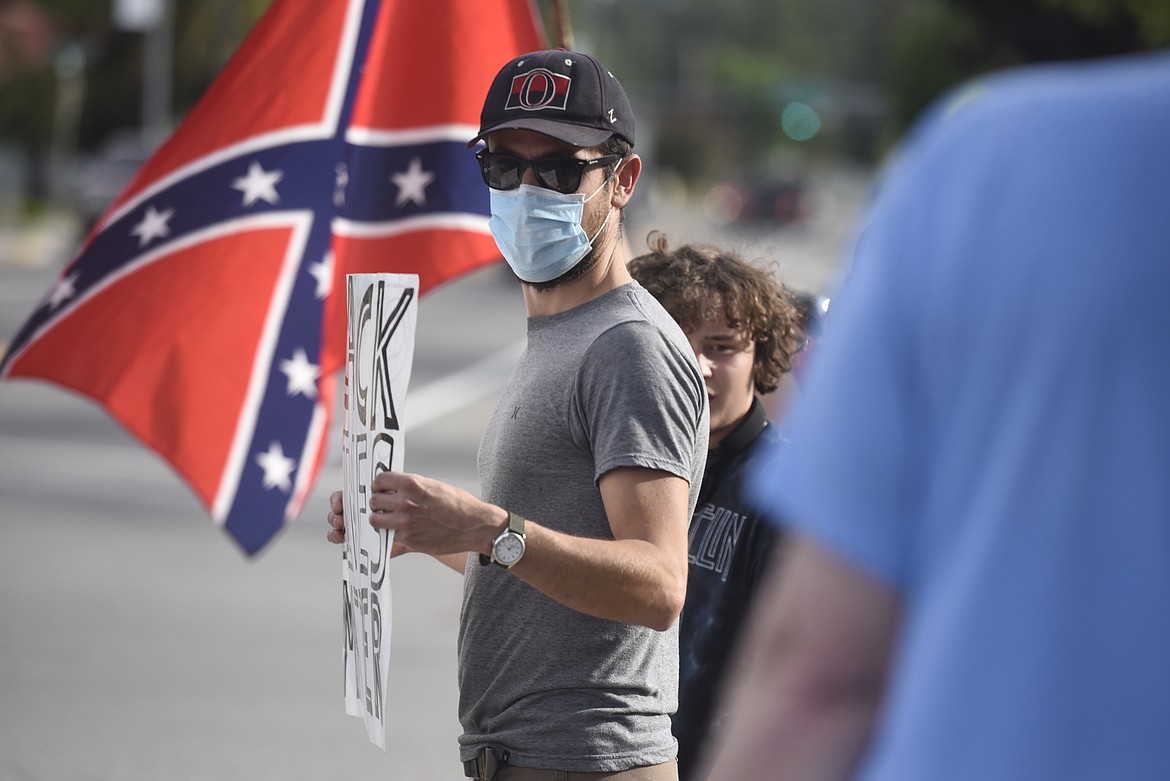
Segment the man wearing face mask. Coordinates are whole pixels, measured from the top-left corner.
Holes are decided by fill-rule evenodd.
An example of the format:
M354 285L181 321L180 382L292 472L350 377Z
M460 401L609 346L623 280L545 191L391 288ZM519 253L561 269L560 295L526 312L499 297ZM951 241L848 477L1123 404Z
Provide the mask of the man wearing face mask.
M505 259L523 283L529 341L483 434L478 459L483 498L420 475L386 472L374 479L370 523L395 532L395 552L426 552L466 575L459 638L460 752L467 777L504 781L605 778L620 781L675 781L677 748L669 719L678 702L678 618L686 592L688 522L695 505L706 457L709 424L705 385L686 337L666 311L630 276L621 235L621 211L634 192L642 162L633 152L634 120L625 91L609 71L590 55L559 50L529 53L507 63L493 80L481 112L479 164L490 193L492 232ZM329 540L342 542L340 494L332 496Z

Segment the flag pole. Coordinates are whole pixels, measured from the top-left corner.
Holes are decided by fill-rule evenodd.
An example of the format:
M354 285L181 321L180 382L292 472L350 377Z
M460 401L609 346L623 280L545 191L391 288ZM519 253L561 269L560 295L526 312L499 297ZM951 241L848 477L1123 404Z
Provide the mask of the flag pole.
M555 39L554 45L568 50L574 50L573 32L566 0L553 0L552 10Z

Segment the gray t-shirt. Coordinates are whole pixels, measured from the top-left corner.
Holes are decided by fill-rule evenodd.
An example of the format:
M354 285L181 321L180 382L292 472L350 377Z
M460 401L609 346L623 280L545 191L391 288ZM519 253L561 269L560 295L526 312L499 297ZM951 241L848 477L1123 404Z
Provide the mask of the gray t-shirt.
M665 471L690 481L690 504L684 525L693 511L705 463L709 426L705 385L685 335L656 300L635 281L561 314L528 319L528 345L504 390L481 441L478 463L484 499L560 532L586 538L613 539L596 480L615 467L638 466ZM508 752L512 765L584 772L614 771L668 761L678 753L669 718L678 703L678 624L665 631L591 617L560 604L498 566L481 566L474 554L468 559L459 643L461 754L465 761L484 745Z

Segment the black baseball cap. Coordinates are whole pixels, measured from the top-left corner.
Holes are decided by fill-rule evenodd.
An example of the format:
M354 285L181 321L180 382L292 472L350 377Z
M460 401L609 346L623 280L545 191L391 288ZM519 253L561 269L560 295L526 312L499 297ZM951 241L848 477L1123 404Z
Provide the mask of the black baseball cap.
M484 139L485 135L496 130L517 129L534 131L580 147L593 147L616 135L634 145L634 116L624 89L610 71L591 55L560 49L533 52L514 58L498 72L486 96L482 111L479 133L468 143L469 147Z

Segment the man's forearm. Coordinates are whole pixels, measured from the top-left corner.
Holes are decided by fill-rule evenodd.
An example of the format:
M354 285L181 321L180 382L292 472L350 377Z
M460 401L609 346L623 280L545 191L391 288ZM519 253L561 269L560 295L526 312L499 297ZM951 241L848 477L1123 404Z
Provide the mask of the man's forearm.
M464 574L468 556L468 554L462 553L455 553L453 554L440 554L434 555L435 559L460 574Z
M716 764L706 781L845 781L850 778L869 741L877 706L876 698L843 697L839 698L798 694L780 671L757 670L755 675L740 682L735 696L737 704L735 716L727 725L715 754Z
M731 714L703 762L714 765L707 781L837 781L849 778L867 747L883 697L890 650L898 622L898 605L893 591L798 534L776 560L758 599L751 630L737 653L744 662L728 691Z
M613 540L573 537L544 527L538 519L526 519L527 550L512 568L512 573L561 603L587 614L665 630L676 621L685 598L687 565L687 483L676 476L641 468L621 468L609 471L599 482ZM370 504L370 524L395 532L395 546L433 555L459 571L452 557L470 553L489 554L494 540L506 526L509 514L506 509L479 499L464 490L418 475L387 471L375 476Z
M686 554L672 555L649 541L633 539L603 540L574 537L550 530L536 523L528 522L528 550L522 560L512 568L513 574L564 605L592 616L646 626L662 631L672 626L681 611L686 589Z

